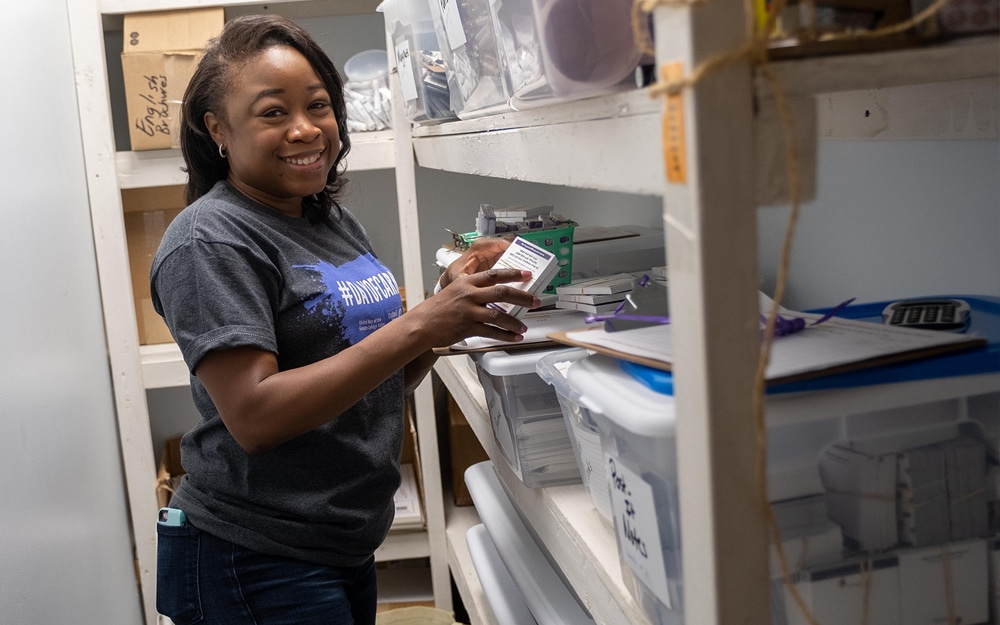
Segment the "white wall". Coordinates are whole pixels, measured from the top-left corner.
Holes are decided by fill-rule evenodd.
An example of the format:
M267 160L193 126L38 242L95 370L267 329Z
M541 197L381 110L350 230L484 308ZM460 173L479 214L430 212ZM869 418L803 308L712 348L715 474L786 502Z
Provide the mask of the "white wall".
M90 223L65 0L36 0L4 3L5 35L0 41L0 83L5 91L0 107L0 186L3 190L4 225L0 230L0 348L0 623L16 625L92 624L96 625L141 623L141 614L134 568Z
M831 306L854 296L859 302L932 295L957 294L1000 295L1000 144L996 140L882 141L825 140L819 142L817 199L803 205L794 239L786 302L793 309ZM788 217L788 208L763 208L757 214L760 233L760 267L766 292L773 292L781 243Z

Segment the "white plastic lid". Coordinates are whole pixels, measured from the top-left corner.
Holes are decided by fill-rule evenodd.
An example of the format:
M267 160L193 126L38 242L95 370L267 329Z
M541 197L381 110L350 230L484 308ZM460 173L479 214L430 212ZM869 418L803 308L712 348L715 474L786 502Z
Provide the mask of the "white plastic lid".
M348 81L353 82L366 82L379 77L388 73L388 59L386 50L371 49L356 54L345 62L343 69Z
M479 362L483 369L492 376L502 377L530 373L536 373L536 365L539 359L556 350L550 349L526 349L524 350L483 352Z
M622 369L616 359L599 354L594 354L575 363L568 371L568 379L574 389L581 393L581 402L593 410L603 415L623 429L641 436L662 438L674 436L676 412L673 396L655 392Z
M470 528L466 534L466 540L477 575L499 625L538 625L525 602L523 594L510 575L484 525L479 524Z

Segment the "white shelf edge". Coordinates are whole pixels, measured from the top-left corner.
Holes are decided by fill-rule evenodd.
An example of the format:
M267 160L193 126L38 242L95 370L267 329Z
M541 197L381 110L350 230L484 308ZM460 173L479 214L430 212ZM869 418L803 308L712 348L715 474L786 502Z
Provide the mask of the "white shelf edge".
M993 36L982 36L938 45L887 51L817 57L771 62L771 68L787 96L811 96L838 92L983 78L996 78L1000 73L1000 38ZM757 74L755 91L759 97L771 98L771 91L765 79Z
M179 148L166 150L134 151L117 152L115 156L119 188L126 189L187 184L187 175L184 170L184 162ZM352 146L346 160L348 171L390 169L394 168L394 144L392 130L360 133L352 133L351 138Z
M214 7L223 7L235 13L277 13L289 17L325 15L351 15L373 13L380 0L338 0L334 3L327 0L274 0L267 2L255 2L244 0L102 0L99 4L101 13L107 15L118 15L139 12L173 10Z
M401 530L399 531L390 531L385 540L375 551L375 558L377 562L396 560L401 560L430 557L431 553L427 530Z
M765 409L768 426L782 425L873 412L886 409L913 406L926 403L1000 392L1000 373L985 374L900 382L896 383L774 395L767 397Z
M532 489L525 487L511 471L500 453L493 437L482 387L468 366L460 360L467 356L452 356L439 359L435 369L454 397L483 446L493 461L501 480L516 505L562 571L583 604L599 625L616 625L623 623L646 625L648 620L626 589L622 580L617 548L612 528L603 521L582 485L574 485Z
M485 593L478 579L466 540L466 532L472 527L480 523L480 518L474 506L455 506L453 502L446 499L446 535L448 547L448 562L452 572L452 576L472 625L498 625Z
M647 139L661 134L660 103L650 97L647 90L636 90L626 93L578 101L545 108L503 114L480 119L452 122L415 129L413 143L418 166L445 171L598 190L657 196L663 193L663 154L658 144ZM565 159L567 154L592 154L591 158Z
M152 389L190 386L190 375L179 349L175 343L166 343L162 344L141 345L139 349L144 389Z

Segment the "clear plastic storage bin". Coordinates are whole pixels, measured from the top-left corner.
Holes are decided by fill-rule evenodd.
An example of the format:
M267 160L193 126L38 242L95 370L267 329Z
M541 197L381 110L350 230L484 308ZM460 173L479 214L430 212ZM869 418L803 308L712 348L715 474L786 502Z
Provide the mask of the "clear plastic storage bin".
M613 519L623 578L628 589L654 625L682 623L682 577L675 427L675 406L673 396L657 392L625 371L616 359L596 354L577 361L568 371L568 379L574 389L583 389L578 401L589 409L599 426L612 507Z
M522 482L530 488L580 482L581 478L558 399L554 390L536 374L537 361L553 350L520 350L511 352L495 351L476 355L478 377L484 389L496 442L509 466Z
M347 124L349 132L377 131L391 128L392 122L391 97L388 80L388 58L385 50L372 49L358 53L348 59L343 68L346 81L344 85L345 104L347 111Z
M609 91L633 77L642 56L634 40L631 17L631 0L506 0L495 5L501 36L501 44L508 65L512 92L511 106L517 109L590 96Z
M501 0L429 0L434 28L443 55L451 100L451 108L462 119L509 111L510 85L508 70L500 44L500 32L494 5Z
M406 117L412 122L437 121L454 118L445 67L445 57L434 29L430 5L427 0L384 0L380 6L385 16L386 28L394 50Z
M575 363L588 356L588 350L575 348L553 352L539 359L536 366L537 374L555 390L568 431L571 433L570 440L585 489L591 497L595 508L608 523L612 523L611 500L607 482L599 429L594 416L580 402L581 392L570 384L566 377L569 368Z

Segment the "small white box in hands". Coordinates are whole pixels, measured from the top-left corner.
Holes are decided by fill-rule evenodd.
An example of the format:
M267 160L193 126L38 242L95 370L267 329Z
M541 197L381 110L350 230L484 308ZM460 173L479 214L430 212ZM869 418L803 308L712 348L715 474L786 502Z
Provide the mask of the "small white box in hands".
M511 287L530 292L536 296L543 290L558 270L558 260L555 254L518 236L510 245L493 267L500 269L510 268L531 271L533 276L524 282L510 283ZM502 302L492 302L489 306L519 319L527 312L528 308Z

